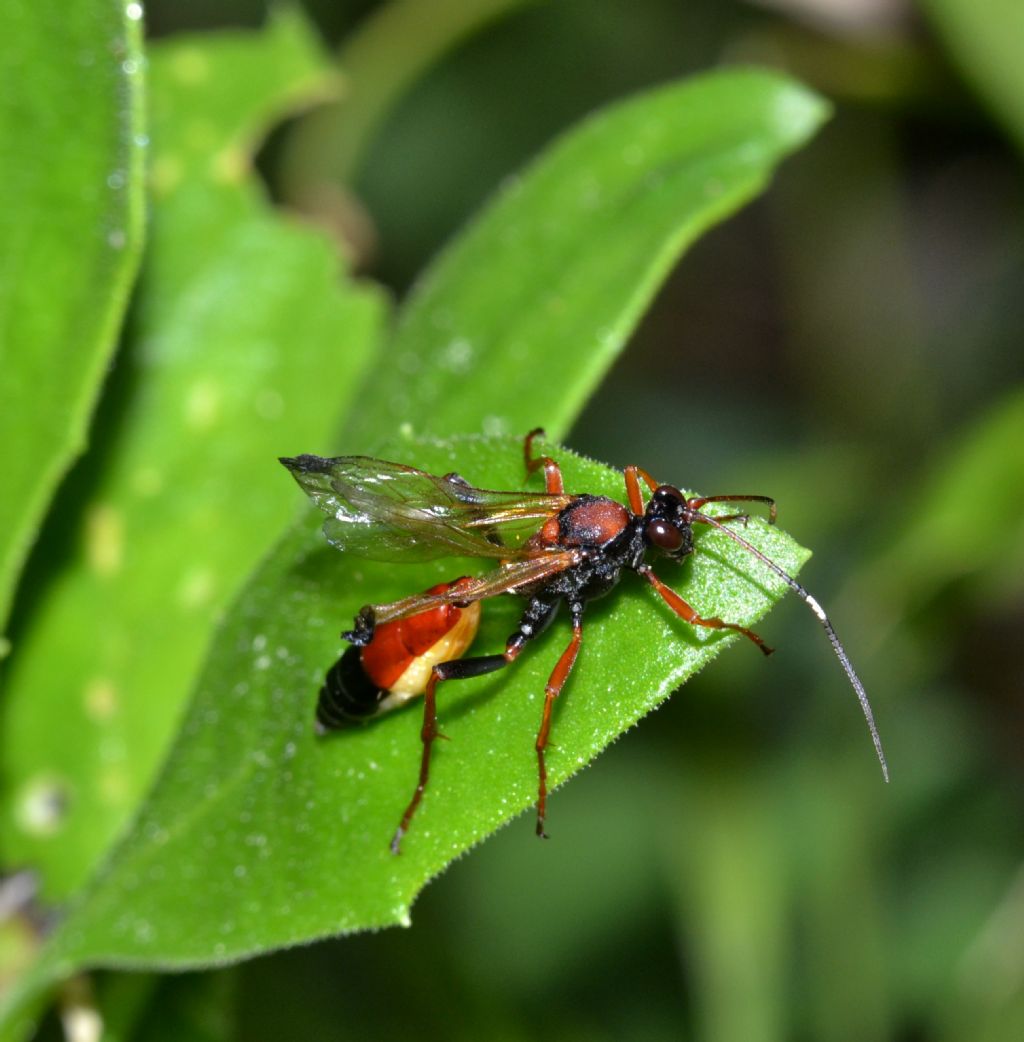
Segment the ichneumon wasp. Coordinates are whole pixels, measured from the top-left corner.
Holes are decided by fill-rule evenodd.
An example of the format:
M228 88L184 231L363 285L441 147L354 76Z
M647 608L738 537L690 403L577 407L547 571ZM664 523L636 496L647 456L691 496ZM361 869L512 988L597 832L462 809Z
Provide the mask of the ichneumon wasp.
M544 837L547 794L546 754L553 706L571 671L581 646L585 605L613 589L625 569L636 573L650 585L674 613L691 625L741 633L767 655L773 652L756 633L740 625L701 614L656 576L647 557L662 556L679 561L694 551L693 526L709 526L726 534L794 590L818 618L860 703L886 780L888 769L867 695L824 609L804 587L727 523L748 521L744 512L714 516L702 510L709 503L762 503L775 523L776 503L765 495L685 496L677 487L658 483L637 465L624 469L627 506L605 496L566 493L560 467L552 457L534 455L533 441L543 431L534 429L524 440L526 475L544 470L545 492L476 489L457 473L438 476L405 465L364 456L325 458L309 454L281 460L312 500L329 516L323 527L328 541L344 551L375 560L406 561L469 556L495 560L496 567L479 577L463 577L390 603L364 606L343 636L351 645L327 675L317 705L317 726L321 732L365 721L422 694L424 698L421 763L417 785L390 844L396 854L427 788L432 745L438 735L435 692L440 682L482 676L513 663L529 642L545 630L563 602L570 613L572 636L549 677L535 747L538 771L537 834ZM506 592L526 599L526 606L502 653L463 657L476 633L480 602Z

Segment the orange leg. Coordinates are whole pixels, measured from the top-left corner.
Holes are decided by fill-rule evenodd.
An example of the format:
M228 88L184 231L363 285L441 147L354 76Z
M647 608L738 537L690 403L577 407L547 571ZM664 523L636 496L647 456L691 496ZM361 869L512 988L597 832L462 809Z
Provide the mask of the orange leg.
M625 468L624 475L628 499L631 511L636 515L643 514L644 507L638 479L642 479L652 493L658 486L651 476L641 468L635 465L630 465Z
M546 813L547 783L547 774L544 754L548 743L552 710L554 702L560 693L572 669L580 647L582 634L582 618L576 613L573 617L573 637L560 657L545 688L545 699L542 720L535 744L538 761L538 790L536 834L543 838L547 838L544 828Z
M690 624L717 629L728 629L742 634L756 644L766 656L774 651L756 633L737 624L729 623L715 617L709 618L702 617L682 598L662 582L648 566L643 566L637 572L650 583L674 612Z
M553 494L564 495L564 486L561 471L557 462L550 457L546 456L534 457L532 451L532 444L535 437L544 435L544 428L535 428L526 437L524 441L524 456L527 474L531 474L542 466L545 473L546 491Z
M411 799L405 810L390 844L391 853L400 854L401 840L407 831L424 795L429 779L432 746L435 739L445 737L437 730L436 705L436 688L439 682L452 679L465 679L496 671L513 662L523 647L523 642L514 643L514 638L509 641L505 653L451 661L438 664L433 668L424 695L424 716L421 731L422 751L418 782Z
M515 661L528 642L544 631L554 615L557 604L532 599L521 617L518 629L507 639L504 653L446 661L434 666L424 693L424 715L421 731L422 751L418 782L412 797L403 814L390 845L393 854L399 854L402 839L408 829L421 802L429 780L431 752L434 740L442 736L437 730L436 707L436 687L442 681L464 679L485 675L501 669Z
M396 855L400 853L400 844L422 799L428 783L432 743L438 736L436 717L436 686L439 678L435 667L430 676L424 695L424 718L421 730L422 752L418 782L412 798L404 811L401 821L390 843L391 852Z

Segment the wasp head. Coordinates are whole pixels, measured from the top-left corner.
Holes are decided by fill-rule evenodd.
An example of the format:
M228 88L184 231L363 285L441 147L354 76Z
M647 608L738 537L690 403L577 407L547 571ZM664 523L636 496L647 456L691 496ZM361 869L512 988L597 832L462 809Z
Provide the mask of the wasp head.
M676 560L681 560L693 551L692 514L686 498L680 490L670 485L661 485L653 493L644 514L643 540L646 546Z

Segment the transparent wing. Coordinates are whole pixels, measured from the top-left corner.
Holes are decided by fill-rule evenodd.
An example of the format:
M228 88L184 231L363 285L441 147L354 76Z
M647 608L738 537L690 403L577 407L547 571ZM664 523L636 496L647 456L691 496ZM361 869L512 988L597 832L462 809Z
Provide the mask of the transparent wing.
M579 562L579 552L575 550L559 550L534 557L506 562L496 569L480 577L469 579L438 594L419 593L388 604L372 606L374 621L378 624L409 617L445 604L463 605L505 593L527 593L532 585L542 583Z
M544 521L570 503L571 496L544 493L491 491L474 488L456 475L436 476L405 465L363 456L328 458L306 455L281 460L307 494L328 517L323 527L329 543L345 551L376 560L424 560L448 556L515 557L524 543Z

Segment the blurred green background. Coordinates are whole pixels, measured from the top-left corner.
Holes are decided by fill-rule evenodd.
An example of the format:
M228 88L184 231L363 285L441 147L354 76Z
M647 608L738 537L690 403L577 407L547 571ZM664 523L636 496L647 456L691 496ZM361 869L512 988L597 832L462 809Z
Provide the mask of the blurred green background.
M813 620L796 600L784 602L760 628L778 652L769 663L742 647L724 656L551 801L551 843L536 843L524 818L451 867L416 903L413 928L322 943L225 970L166 979L101 977L100 996L114 1008L148 1007L132 1038L338 1039L343 1038L826 1040L1024 1039L1024 840L1021 835L1024 680L1019 636L1024 620L1024 361L1024 182L1024 19L1013 2L854 0L564 2L512 5L409 83L394 108L349 157L350 195L312 197L294 171L316 138L286 126L269 141L259 164L277 200L345 230L363 272L403 294L426 262L503 180L555 134L598 105L648 85L731 61L778 65L832 99L837 113L811 145L786 163L767 194L690 250L568 440L574 449L619 466L635 461L663 480L710 492L756 491L778 498L781 524L817 553L801 577L829 609L874 701L894 780L883 787L857 707ZM149 35L263 22L263 3L165 0L146 5ZM304 5L330 42L340 42L377 10L377 4L310 1Z

